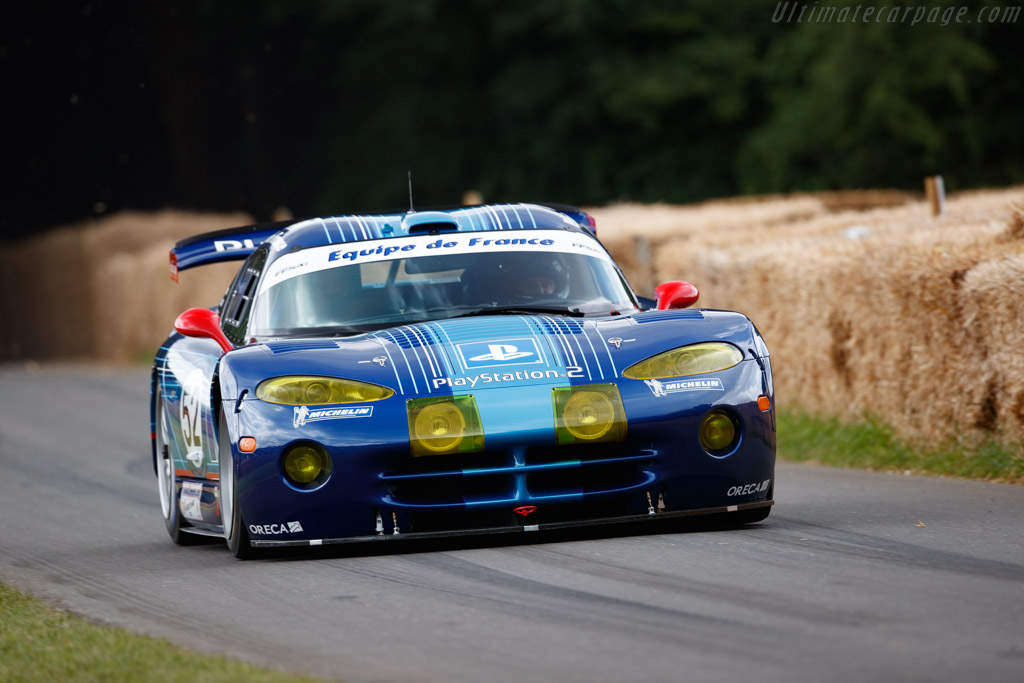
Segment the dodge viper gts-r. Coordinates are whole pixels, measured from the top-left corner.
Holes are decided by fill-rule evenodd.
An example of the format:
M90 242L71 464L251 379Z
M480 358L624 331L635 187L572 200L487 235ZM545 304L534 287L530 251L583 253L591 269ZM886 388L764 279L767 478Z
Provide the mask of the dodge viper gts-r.
M211 233L179 242L171 252L171 279L192 266L233 259L245 260L217 308L185 310L156 356L152 376L151 430L161 509L167 530L176 543L187 544L202 536L223 536L233 554L244 559L267 547L377 542L467 534L522 533L565 527L712 514L740 525L763 520L773 503L775 436L773 384L767 348L752 322L740 313L692 308L698 290L680 280L658 286L656 300L637 297L599 240L591 217L571 207L513 204L289 221Z

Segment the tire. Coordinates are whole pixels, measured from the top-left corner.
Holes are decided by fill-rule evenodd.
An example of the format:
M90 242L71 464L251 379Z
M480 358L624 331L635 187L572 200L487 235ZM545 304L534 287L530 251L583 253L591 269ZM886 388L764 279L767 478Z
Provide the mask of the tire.
M254 549L238 504L237 482L234 459L225 419L222 413L218 421L219 435L218 439L221 489L220 494L220 503L224 536L229 550L238 559L250 559L258 555L258 551Z
M169 449L169 431L162 399L158 395L156 407L157 426L156 433L156 462L158 489L162 514L167 532L175 544L185 546L202 543L203 538L183 530L189 525L182 518L179 503L177 479Z

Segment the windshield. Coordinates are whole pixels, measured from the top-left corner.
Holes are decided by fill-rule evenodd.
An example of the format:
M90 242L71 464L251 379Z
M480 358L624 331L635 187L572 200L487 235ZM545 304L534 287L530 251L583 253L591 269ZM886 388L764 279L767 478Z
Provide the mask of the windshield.
M317 247L282 256L272 265L260 286L250 324L250 335L258 337L316 334L351 334L402 324L469 315L530 312L575 315L608 315L636 310L638 303L607 253L588 236L562 231L535 230L520 238L510 238L508 232L496 233L479 232L402 238Z

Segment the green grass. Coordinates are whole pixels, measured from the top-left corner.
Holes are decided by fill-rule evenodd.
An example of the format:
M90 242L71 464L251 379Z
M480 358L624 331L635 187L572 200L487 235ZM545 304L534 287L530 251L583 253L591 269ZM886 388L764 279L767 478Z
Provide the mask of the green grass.
M285 682L321 680L275 672L223 657L192 654L161 639L137 635L121 630L92 624L81 618L51 608L0 583L0 680L9 683L28 681L110 681L176 681L201 682L206 681Z
M1024 483L1024 447L1019 443L993 436L982 437L965 435L936 444L908 440L898 437L890 426L871 416L864 416L854 421L842 421L837 418L819 416L797 411L778 411L778 454L780 459L845 467L889 471L907 471L955 477Z

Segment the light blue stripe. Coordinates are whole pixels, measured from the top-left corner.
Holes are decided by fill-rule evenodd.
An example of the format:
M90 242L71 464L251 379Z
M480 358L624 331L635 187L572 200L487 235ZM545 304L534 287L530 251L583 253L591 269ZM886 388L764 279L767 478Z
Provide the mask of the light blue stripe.
M418 355L421 354L426 357L428 364L431 369L431 373L434 378L441 376L438 371L438 367L439 363L437 363L432 349L428 346L427 341L421 331L413 324L408 326L403 326L403 330L408 330L407 334L413 336L419 344L419 350ZM426 377L426 370L424 367L425 379L430 386L429 378Z
M413 393L419 393L418 387L415 380L415 377L412 371L412 367L407 358L405 351L391 332L385 332L386 336L397 346L402 356L409 374L410 379L413 385Z
M446 342L441 339L442 334L447 341L447 345L451 347L451 341L447 334L446 330L441 326L433 322L424 324L430 331L434 338L438 340L443 345L440 354L443 358L449 376L453 376L457 373L451 362L451 356L458 356L458 354L449 353L447 348L445 348Z
M613 378L617 377L619 376L610 347L607 341L602 333L601 340L603 343L607 354L612 368L612 374ZM599 331L595 329L595 332Z
M521 229L525 228L522 218L522 213L521 209L516 208L518 209L514 209L514 213Z
M397 383L398 383L399 393L404 395L404 390L397 367L392 358L387 346L382 339L381 339L375 334L371 335L381 346L388 359L390 364L393 369Z
M581 336L585 337L591 349L594 359L597 364L600 375L600 379L605 379L605 374L602 367L600 359L585 327L581 332Z

